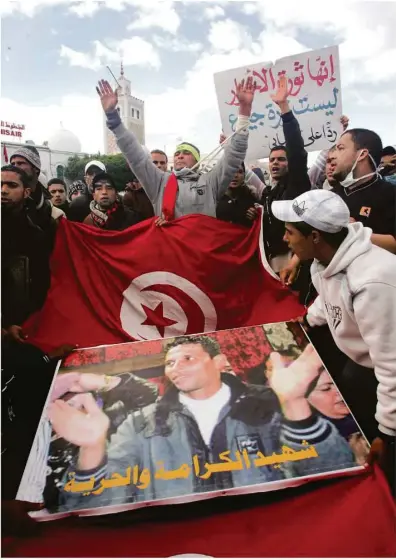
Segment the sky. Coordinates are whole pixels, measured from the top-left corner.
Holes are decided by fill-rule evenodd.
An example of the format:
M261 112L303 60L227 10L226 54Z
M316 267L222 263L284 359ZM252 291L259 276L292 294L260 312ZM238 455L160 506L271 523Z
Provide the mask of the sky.
M180 137L197 145L205 154L217 146L221 125L213 78L215 72L266 61L332 45L340 45L340 55L343 113L349 115L351 127L368 127L379 133L385 145L396 144L395 98L396 94L396 2L364 2L317 2L291 0L254 2L225 1L113 0L1 0L0 11L2 22L1 45L1 119L26 124L25 139L42 145L61 124L80 138L83 153L103 152L103 115L95 87L100 78L109 79L107 64L118 77L122 57L126 76L131 82L133 95L145 101L146 117L146 144L149 149L165 147L169 154Z

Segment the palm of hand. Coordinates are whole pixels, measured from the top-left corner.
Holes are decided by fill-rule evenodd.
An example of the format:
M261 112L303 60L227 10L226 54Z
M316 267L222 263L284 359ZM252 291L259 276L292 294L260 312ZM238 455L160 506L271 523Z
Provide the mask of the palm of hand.
M245 87L239 87L237 91L237 96L240 104L251 104L253 100L254 96L254 90L249 89Z
M102 96L101 99L102 106L105 112L108 112L112 110L116 107L117 103L117 95L114 93L109 93Z
M279 80L278 88L276 92L276 93L271 95L272 100L278 105L286 101L288 96L288 82L286 76L281 76Z
M288 367L284 367L281 356L275 353L270 356L273 363L273 370L269 377L269 384L280 400L282 402L303 398L305 397L309 384L318 376L322 365L312 345L308 345L302 354Z
M62 401L58 401L50 407L48 415L53 428L57 435L69 442L80 447L89 447L94 445L106 436L109 425L109 418L98 408L97 412L91 414L87 414L70 406Z
M110 112L115 109L117 105L118 99L117 91L113 91L113 90L108 81L104 80L100 80L96 89L101 101L102 107L105 112Z
M236 90L236 94L240 105L247 105L251 106L252 104L256 87L257 87L256 82L253 82L252 76L249 76L246 81L244 80L237 84Z

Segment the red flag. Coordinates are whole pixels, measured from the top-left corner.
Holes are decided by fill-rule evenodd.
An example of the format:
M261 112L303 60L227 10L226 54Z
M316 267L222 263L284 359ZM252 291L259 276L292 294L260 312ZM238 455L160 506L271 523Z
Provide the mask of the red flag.
M9 160L6 146L4 143L3 148L3 155L5 163L8 163Z
M65 343L75 343L82 347L158 338L288 320L302 313L302 307L293 294L282 286L263 259L261 220L257 220L250 230L201 215L190 215L178 219L164 227L156 227L152 218L121 232L109 232L62 220L59 226L51 263L52 277L48 297L42 310L30 318L24 326L30 342L47 351Z

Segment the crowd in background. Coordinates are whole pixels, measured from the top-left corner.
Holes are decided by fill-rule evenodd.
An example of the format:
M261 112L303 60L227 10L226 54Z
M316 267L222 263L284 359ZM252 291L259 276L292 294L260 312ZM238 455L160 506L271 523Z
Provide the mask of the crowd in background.
M101 81L97 89L107 121L131 170L121 196L113 179L101 161L93 160L86 164L84 177L68 186L62 179L52 178L46 186L39 182L41 163L37 148L27 145L18 149L1 171L2 177L2 349L6 364L34 364L31 369L39 368L66 350L62 349L48 357L33 348L26 359L19 354L20 345L27 347L22 325L29 316L43 306L50 283L49 263L59 222L65 219L105 230L121 231L153 216L158 227L165 227L173 219L190 214L204 214L248 228L258 219L262 219L266 258L282 283L297 291L308 312L301 320L317 339L317 347L370 441L379 440L388 455L394 456L394 440L396 433L396 358L390 336L396 326L396 149L391 146L384 147L376 131L350 128L347 117L342 118L344 132L330 150L321 152L310 169L298 121L289 107L285 82L281 79L274 100L281 114L285 145L272 147L269 157L269 182L260 168L251 169L245 160L248 143L248 127L255 86L251 80L238 85L239 116L235 132L228 140L222 136L223 156L209 172L200 171L200 150L191 142L182 142L175 150L173 169L169 169L167 153L158 149L148 152L122 123L117 109L117 94L106 81ZM349 309L336 305L329 309L329 297L338 297L333 290L343 292L347 278ZM176 185L174 209L170 213L163 208L164 191ZM340 335L337 322L350 321ZM338 260L337 279L329 271ZM312 218L307 210L311 204L316 208ZM287 213L282 204L293 200ZM345 265L344 253L351 257ZM292 209L298 220L290 217Z

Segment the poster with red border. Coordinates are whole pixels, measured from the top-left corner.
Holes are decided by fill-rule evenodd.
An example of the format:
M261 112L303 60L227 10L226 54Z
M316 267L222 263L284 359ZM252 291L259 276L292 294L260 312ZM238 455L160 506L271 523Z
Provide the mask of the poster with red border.
M327 370L299 324L289 322L263 325L181 337L87 348L75 352L61 363L55 376L18 493L18 500L35 488L37 502L44 502L44 509L34 514L37 519L48 520L71 515L100 515L149 506L182 503L228 495L271 491L309 482L314 479L364 473L368 444Z

